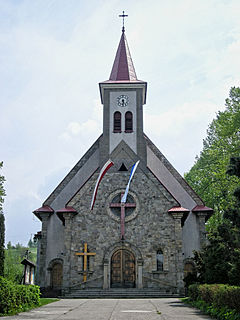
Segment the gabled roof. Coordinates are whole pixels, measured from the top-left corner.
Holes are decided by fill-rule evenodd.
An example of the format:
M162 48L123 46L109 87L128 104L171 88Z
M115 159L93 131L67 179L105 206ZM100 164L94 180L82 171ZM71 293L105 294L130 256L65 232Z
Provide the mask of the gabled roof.
M144 133L145 140L147 145L147 149L149 148L154 156L154 158L149 154L148 158L149 158L147 166L155 175L158 179L180 204L181 206L186 208L190 210L197 206L205 206L202 200L189 185L186 181L177 171L170 163L166 158L152 142Z
M35 268L36 266L36 264L35 264L31 261L25 258L22 262L21 260L21 264L25 265L29 265Z
M98 167L99 157L98 153L99 149L99 142L102 137L102 134L90 148L83 156L56 188L49 196L44 202L44 206L51 206L54 210L58 210L62 208L82 185L88 180ZM94 163L91 163L90 167L85 169L85 164L87 167L87 161L94 156ZM64 192L64 197L63 195Z
M117 51L112 69L109 80L112 81L138 81L137 77L133 63L127 41L124 31L123 30L121 37L119 45Z

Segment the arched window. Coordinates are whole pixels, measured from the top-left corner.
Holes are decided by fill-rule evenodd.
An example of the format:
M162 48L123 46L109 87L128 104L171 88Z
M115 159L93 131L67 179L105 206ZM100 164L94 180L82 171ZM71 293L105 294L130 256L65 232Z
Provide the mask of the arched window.
M194 267L193 263L190 262L186 262L184 266L184 277L185 277L190 274L194 274Z
M114 133L118 133L121 132L121 113L117 111L117 112L114 113L114 126L113 131Z
M156 257L157 261L157 271L163 271L163 254L162 250L158 250L157 253Z
M125 132L129 133L133 131L133 116L131 112L129 111L125 113Z

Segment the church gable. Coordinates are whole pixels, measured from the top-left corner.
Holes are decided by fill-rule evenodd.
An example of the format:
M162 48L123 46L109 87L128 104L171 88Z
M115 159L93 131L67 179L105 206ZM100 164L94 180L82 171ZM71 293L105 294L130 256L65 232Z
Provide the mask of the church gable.
M72 252L80 252L86 240L91 246L91 251L96 252L96 256L92 259L91 271L88 275L89 281L102 276L102 261L106 255L112 256L108 251L110 245L115 246L117 249L121 240L121 221L120 217L121 211L120 204L121 194L123 194L129 177L129 172L123 172L115 171L112 166L103 178L99 187L94 209L90 212L89 205L90 207L91 196L98 173L94 174L72 199L67 205L74 207L78 214L72 218L71 229L71 239L74 239L71 244ZM169 209L177 204L173 198L154 176L148 171L144 172L139 165L134 176L126 202L125 217L124 244L129 243L138 247L144 258L144 265L146 272L152 273L156 268L156 252L161 249L165 254L166 258L165 265L168 258L174 252L173 244L175 241L175 222L172 214L168 213ZM73 258L71 271L72 285L80 278L78 269L82 266L78 256ZM121 247L125 246L122 241Z
M176 170L169 162L159 150L151 141L145 134L145 139L147 146L147 166L149 169L165 187L173 196L177 200L181 206L191 210L197 205L203 205L203 201L201 199L193 190Z
M109 157L114 163L114 165L112 169L115 171L119 171L119 169L122 165L123 164L127 169L131 169L132 165L139 159L135 152L128 146L124 140L122 140L116 147L112 152Z
M102 134L95 142L92 146L79 161L68 174L51 194L44 202L44 206L46 205L51 206L54 210L58 210L64 207L66 204L86 181L90 178L92 174L96 171L99 166L99 143L102 138Z

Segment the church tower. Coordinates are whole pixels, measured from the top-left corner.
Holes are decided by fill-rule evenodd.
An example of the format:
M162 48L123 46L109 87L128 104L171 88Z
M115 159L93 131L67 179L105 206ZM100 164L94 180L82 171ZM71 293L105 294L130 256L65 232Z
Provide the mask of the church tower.
M146 102L146 97L147 83L143 81L138 80L130 53L125 33L125 29L123 28L121 37L112 69L109 80L99 83L101 99L103 106L103 136L101 152L101 158L102 162L106 161L111 153L118 145L123 140L142 160L146 161L146 149L143 136L143 106Z
M33 212L42 221L42 230L36 236L38 240L37 282L43 292L53 292L70 297L117 297L120 291L115 290L124 290L125 297L156 297L184 293L184 271L194 271L193 250L198 250L205 244L205 222L212 212L212 208L207 208L202 201L165 157L143 132L143 107L146 102L147 83L138 79L136 74L123 26L120 41L109 79L99 84L101 99L103 106L103 133L83 156L38 209ZM90 210L92 195L101 170L109 159L114 163L102 178L93 210ZM121 200L129 180L130 169L138 160L139 164L132 180L126 201L123 205Z

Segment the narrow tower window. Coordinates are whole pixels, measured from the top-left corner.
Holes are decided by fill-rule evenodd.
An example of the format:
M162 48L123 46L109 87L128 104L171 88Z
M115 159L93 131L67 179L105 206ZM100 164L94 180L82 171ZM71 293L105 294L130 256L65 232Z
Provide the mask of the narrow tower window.
M117 111L117 112L114 113L114 126L113 131L114 133L118 133L121 132L121 113Z
M127 133L131 133L133 130L133 117L132 113L128 111L128 112L125 113L125 132Z
M157 271L163 271L163 254L162 250L158 250L157 253L156 257L157 259Z

